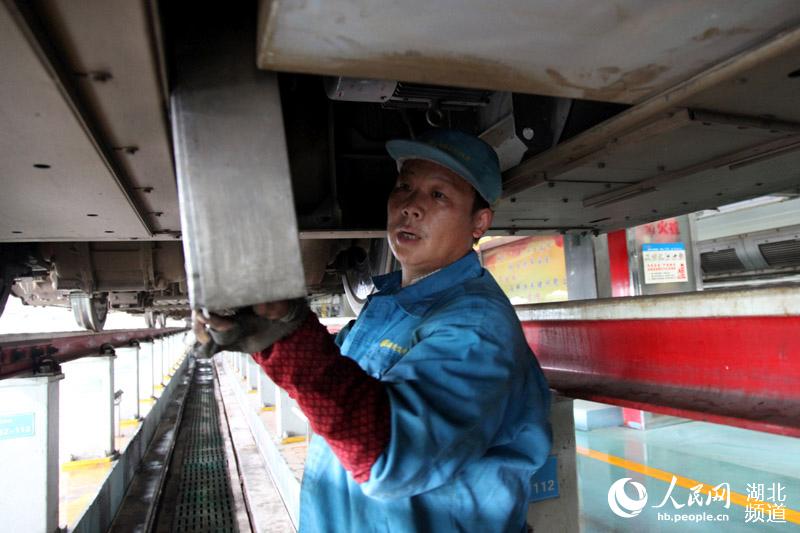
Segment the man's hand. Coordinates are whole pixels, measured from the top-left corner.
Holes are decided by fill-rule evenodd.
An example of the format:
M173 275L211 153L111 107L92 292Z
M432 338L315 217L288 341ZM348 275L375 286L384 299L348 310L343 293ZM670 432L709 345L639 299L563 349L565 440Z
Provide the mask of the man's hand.
M236 325L235 321L227 318L211 314L207 317L196 310L192 310L193 325L193 330L198 340L203 344L208 343L211 339L207 329L213 329L220 332L224 332L233 329ZM283 318L288 314L292 302L288 300L283 301L263 303L251 306L254 314L272 320L279 320Z
M204 344L212 340L218 345L228 349L250 353L261 352L278 340L292 333L308 315L308 308L304 299L297 299L257 304L230 317L224 317L215 315L205 316L194 312L194 323L195 333L199 341Z
M193 311L193 315L195 323L195 331L199 330L203 331L207 336L206 328L214 329L214 330L222 332L227 331L235 327L236 323L234 320L211 314L207 317L197 311Z

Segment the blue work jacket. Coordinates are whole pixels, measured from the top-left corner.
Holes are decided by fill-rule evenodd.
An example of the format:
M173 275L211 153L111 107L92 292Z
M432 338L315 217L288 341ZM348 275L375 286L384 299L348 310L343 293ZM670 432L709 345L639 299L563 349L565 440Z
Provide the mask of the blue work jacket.
M491 275L481 267L476 253L472 253L412 285L402 288L399 271L374 279L378 292L371 296L357 320L344 328L336 338L342 354L355 360L367 373L385 383L391 405L391 432L389 444L372 467L370 480L359 485L343 468L323 438L314 435L309 448L301 491L300 532L525 532L525 519L532 488L530 479L550 454L549 389L539 366L527 344L514 309Z

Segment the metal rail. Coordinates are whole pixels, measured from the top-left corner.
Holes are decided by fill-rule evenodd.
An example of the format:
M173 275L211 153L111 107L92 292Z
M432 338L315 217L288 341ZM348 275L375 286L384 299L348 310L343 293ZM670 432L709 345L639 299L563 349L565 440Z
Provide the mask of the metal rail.
M644 297L637 297L517 307L526 337L553 388L568 396L678 416L800 437L800 290L797 286ZM185 330L181 328L119 331L92 334L66 333L35 337L0 337L0 379L26 372L35 372L76 358L100 354L106 349Z
M518 311L528 343L536 355L552 388L568 396L677 416L786 435L800 437L800 287L776 288L615 299L519 307Z
M53 371L57 365L86 356L101 355L106 349L128 346L134 342L154 339L184 331L188 328L168 328L164 329L141 329L112 331L97 333L74 332L17 336L0 336L0 380L21 374L30 373L35 374L44 371Z

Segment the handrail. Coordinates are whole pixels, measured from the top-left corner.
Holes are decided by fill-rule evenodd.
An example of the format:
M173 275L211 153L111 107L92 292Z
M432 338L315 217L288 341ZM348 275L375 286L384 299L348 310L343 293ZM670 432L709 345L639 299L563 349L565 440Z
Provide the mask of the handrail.
M551 387L566 396L773 433L800 437L800 287L787 286L742 290L621 298L516 307L527 341L538 360Z
M110 348L129 346L133 343L150 340L186 331L188 328L153 329L115 330L96 333L74 332L0 336L0 379L4 379L22 374L35 374L55 371L59 364L83 357L101 355Z

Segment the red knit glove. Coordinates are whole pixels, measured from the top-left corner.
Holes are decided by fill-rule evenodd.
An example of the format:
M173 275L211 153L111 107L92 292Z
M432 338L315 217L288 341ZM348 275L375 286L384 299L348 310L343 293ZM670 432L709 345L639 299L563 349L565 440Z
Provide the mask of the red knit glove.
M324 437L343 466L359 484L369 479L371 467L388 444L390 433L390 407L388 395L383 384L366 373L355 361L342 355L328 332L312 312L295 332L260 353L252 354L255 360L278 386L286 390L290 397L296 400L315 432Z

